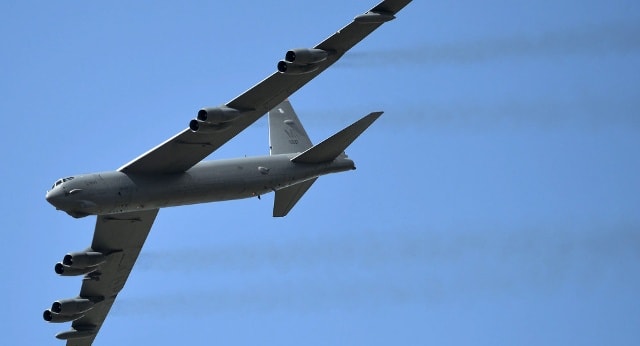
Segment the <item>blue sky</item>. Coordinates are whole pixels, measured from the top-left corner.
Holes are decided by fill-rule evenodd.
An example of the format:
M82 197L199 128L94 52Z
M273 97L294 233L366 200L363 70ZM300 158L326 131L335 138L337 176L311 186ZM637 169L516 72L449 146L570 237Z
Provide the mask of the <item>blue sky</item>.
M165 209L160 212L136 267L94 344L349 345L514 345L636 345L640 340L640 61L640 1L489 1L414 1L392 21L373 33L339 62L290 98L315 143L371 111L384 110L386 114L347 150L358 166L356 171L321 178L285 219L271 218L272 197ZM201 106L224 104L274 71L287 48L314 46L375 2L293 1L264 2L239 0L231 2L127 2L7 1L0 3L0 113L4 122L1 150L4 165L2 290L5 298L2 331L5 344L63 345L52 337L69 324L45 324L40 314L54 300L78 295L81 279L56 277L52 266L67 252L84 249L91 241L95 218L73 219L46 204L44 193L58 177L114 169L185 128ZM268 154L267 121L261 119L210 158Z

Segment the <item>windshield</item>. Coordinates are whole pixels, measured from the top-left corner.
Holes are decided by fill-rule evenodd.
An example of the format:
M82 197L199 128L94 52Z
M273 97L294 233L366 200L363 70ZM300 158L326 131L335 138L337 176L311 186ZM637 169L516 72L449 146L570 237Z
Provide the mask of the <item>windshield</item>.
M55 182L51 189L53 189L59 185L63 183L74 179L74 177L65 177L67 178L60 179Z

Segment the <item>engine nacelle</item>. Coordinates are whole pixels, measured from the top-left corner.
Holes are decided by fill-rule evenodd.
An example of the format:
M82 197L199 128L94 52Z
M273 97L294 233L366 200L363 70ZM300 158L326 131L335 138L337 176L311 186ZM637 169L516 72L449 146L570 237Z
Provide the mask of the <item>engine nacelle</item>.
M62 323L77 320L75 319L81 318L85 314L81 313L70 315L61 314L53 312L52 311L48 309L44 311L43 316L44 320L48 322L57 323Z
M64 256L62 263L67 266L74 268L84 268L98 266L106 261L106 256L100 252L90 251L80 252L69 253Z
M56 301L52 304L51 311L55 313L67 315L71 315L83 313L91 309L96 304L93 301L85 298L72 298L70 299L64 299Z
M303 74L312 72L318 69L319 66L317 64L299 65L286 61L282 60L277 64L277 68L280 73L287 74Z
M195 133L213 133L222 131L230 127L230 122L216 124L214 123L210 123L202 121L196 119L190 120L189 126L190 130Z
M303 74L315 71L319 68L318 64L326 59L333 52L320 49L312 49L303 48L290 50L285 54L285 59L278 62L277 67L278 71L284 74Z
M93 329L79 330L74 329L67 331L58 333L55 337L58 339L63 340L76 339L80 338L84 338L92 336L96 334L95 328L91 328Z
M219 124L229 122L240 116L242 113L240 110L233 108L225 106L221 106L219 107L209 107L200 109L197 114L197 120L211 124Z
M320 62L326 60L329 55L329 52L321 49L308 49L305 48L301 49L297 49L289 50L285 55L285 61L298 65L302 65L315 64Z
M76 268L65 265L63 263L59 262L54 266L54 268L55 272L60 275L63 276L73 276L84 275L92 272L98 269L98 267L97 266L82 268Z

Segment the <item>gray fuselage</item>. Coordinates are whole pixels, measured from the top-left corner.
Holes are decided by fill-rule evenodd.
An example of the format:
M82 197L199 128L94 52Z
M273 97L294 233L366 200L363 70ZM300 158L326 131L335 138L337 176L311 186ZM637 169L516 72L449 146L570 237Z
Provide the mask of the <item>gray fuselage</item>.
M273 191L322 175L355 169L353 161L347 158L340 157L330 162L318 164L304 164L290 162L296 154L279 155L219 160L202 162L183 173L160 175L131 175L116 171L80 175L59 180L52 189L47 192L46 199L58 209L62 210L75 217L110 214L175 206L255 197Z

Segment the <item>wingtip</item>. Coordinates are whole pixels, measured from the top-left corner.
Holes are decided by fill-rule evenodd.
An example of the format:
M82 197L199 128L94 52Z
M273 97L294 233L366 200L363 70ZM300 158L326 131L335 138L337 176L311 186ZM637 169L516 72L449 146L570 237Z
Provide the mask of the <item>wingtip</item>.
M376 119L380 117L384 112L385 111L375 111L377 112L372 112L368 115L366 116L372 118L376 118Z

